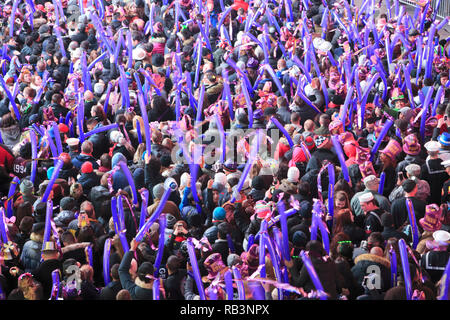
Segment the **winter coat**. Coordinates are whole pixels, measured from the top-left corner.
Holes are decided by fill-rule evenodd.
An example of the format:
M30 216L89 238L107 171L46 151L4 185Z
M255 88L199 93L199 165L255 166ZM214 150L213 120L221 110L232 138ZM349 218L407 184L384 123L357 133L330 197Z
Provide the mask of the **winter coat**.
M41 251L43 240L43 236L39 235L35 233L31 233L30 240L26 242L23 248L20 258L25 272L32 272L36 270L39 266L41 257Z
M380 271L380 278L381 291L385 292L391 287L390 262L388 259L369 253L358 255L355 260L355 265L352 269L353 275L360 287L361 292L363 292L362 284L365 276L370 273L378 267Z
M79 170L80 170L83 163L87 161L91 162L93 166L93 169L98 169L99 167L99 165L97 163L95 158L89 155L84 154L80 154L73 158L72 159L72 164Z
M153 293L152 286L153 286L152 282L148 283L145 283L138 278L133 282L133 281L129 273L129 269L134 255L134 251L128 251L124 256L118 270L121 284L124 289L128 290L131 296L132 300L153 300Z
M92 188L100 184L100 176L99 176L94 172L90 172L92 173L82 173L78 180L78 181L82 186L85 193L85 194L89 194Z

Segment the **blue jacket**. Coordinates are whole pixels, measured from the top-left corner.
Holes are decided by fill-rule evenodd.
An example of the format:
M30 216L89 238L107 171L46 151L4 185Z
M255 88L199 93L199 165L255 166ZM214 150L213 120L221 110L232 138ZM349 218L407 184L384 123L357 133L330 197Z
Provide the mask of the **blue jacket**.
M125 189L129 184L125 174L121 169L118 169L113 175L113 188L116 192L120 189ZM119 162L123 161L126 163L127 161L125 157L125 156L120 153L116 153L112 158L112 168L114 168Z
M31 273L35 271L39 267L40 263L41 255L41 251L43 239L40 235L31 232L30 240L25 243L21 254L20 259L24 268L25 272L29 272Z
M87 161L91 162L93 166L94 169L98 169L99 167L99 166L96 161L96 159L89 155L82 154L80 154L75 157L75 158L72 159L72 163L74 166L75 167L80 170L83 163Z

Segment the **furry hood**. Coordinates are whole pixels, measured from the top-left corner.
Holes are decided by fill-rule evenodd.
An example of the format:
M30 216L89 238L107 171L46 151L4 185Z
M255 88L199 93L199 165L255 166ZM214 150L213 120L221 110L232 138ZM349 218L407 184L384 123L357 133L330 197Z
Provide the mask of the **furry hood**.
M42 235L35 233L31 233L30 238L30 240L40 243L43 243L43 235Z
M372 254L360 254L355 260L355 265L360 262L363 261L368 261L377 263L382 265L388 268L390 268L390 261L387 259L383 257L380 257L376 255Z
M152 290L153 288L153 281L149 282L151 283L146 283L143 281L138 278L140 277L136 277L135 282L135 284L139 287L144 288L142 289L147 289Z

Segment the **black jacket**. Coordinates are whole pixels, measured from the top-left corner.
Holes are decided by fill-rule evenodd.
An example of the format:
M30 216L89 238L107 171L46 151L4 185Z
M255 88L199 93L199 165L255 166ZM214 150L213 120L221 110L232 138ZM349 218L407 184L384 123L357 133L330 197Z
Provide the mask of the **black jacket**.
M111 282L101 290L100 295L100 300L116 300L116 296L117 294L122 288L120 281L113 281Z
M34 277L42 284L43 290L44 299L50 298L51 291L53 282L52 279L52 272L56 269L62 270L61 261L54 259L50 260L47 260L41 263L34 273Z
M365 276L370 273L373 272L372 269L373 267L375 271L378 267L380 271L380 279L381 291L386 292L391 286L390 263L388 259L371 254L360 254L355 260L355 266L351 270L356 281L360 286L361 293L364 291L362 285Z

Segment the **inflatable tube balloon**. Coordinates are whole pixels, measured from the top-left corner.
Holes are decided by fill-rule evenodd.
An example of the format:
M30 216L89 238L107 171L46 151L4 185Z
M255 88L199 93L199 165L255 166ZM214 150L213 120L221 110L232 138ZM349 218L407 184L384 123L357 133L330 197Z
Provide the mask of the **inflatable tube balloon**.
M107 286L110 282L110 259L111 243L111 239L109 238L107 239L106 240L104 245L103 262L103 273L104 285Z
M280 220L282 235L282 243L283 245L282 250L285 260L289 261L291 260L289 246L288 227L287 222L287 218L285 212L285 206L283 200L280 200L277 205L278 213L280 216Z
M411 281L409 263L408 259L408 255L406 247L407 246L404 239L400 239L398 243L402 265L405 286L406 288L406 294L407 300L411 300L412 296L412 285Z
M116 123L113 123L113 124L101 126L91 131L84 134L84 137L87 138L98 133L99 133L110 130L118 128L120 126Z
M286 130L276 118L272 116L271 119L271 120L283 134L286 138L289 144L290 148L293 148L294 144L294 143L288 132Z
M412 229L412 236L413 240L412 247L415 250L418 244L420 235L417 225L416 220L414 209L412 202L409 198L406 198L406 206L407 208L409 221Z
M133 198L133 204L136 206L138 206L138 197L136 188L131 172L126 163L127 162L121 161L118 164L124 173L132 190Z
M46 204L47 204L46 208L45 225L43 239L43 246L46 242L50 241L51 233L52 229L51 228L51 221L53 214L53 204L52 200L48 200Z
M32 157L31 172L30 181L34 184L36 176L37 168L37 138L35 132L32 130L30 130L30 134L31 146Z
M8 192L7 209L7 217L10 218L13 216L14 202L14 201L13 197L16 191L17 186L20 182L20 180L18 177L14 176L14 177L10 183L10 187Z
M188 238L186 241L187 245L188 253L194 277L194 279L196 283L199 295L201 300L206 300L205 292L204 289L197 261L193 243L192 242L192 238Z
M386 175L384 171L383 171L380 176L380 181L378 191L378 193L382 195L384 190L385 179Z
M262 234L262 238L265 238L264 243L269 252L269 256L271 257L272 264L274 269L276 278L279 283L283 283L283 278L280 267L280 262L276 253L274 249L274 247L270 238L266 231L265 233ZM278 298L279 300L283 300L283 293L281 289L278 289Z
M325 292L318 276L307 253L303 250L302 250L300 254L300 255L310 277L314 285L320 296L320 300L327 300L327 296Z
M395 287L397 283L397 258L395 250L391 247L390 252L389 250L390 259L391 267L390 265L391 275L391 287Z
M50 300L58 300L60 289L60 273L59 269L54 269L51 274L52 278L52 288L51 293Z
M235 280L237 287L239 300L242 301L246 300L245 294L245 290L241 275L239 269L235 266L233 266L232 269Z
M330 163L327 167L328 171L329 182L328 185L328 214L332 217L334 217L334 195L335 175L335 170L334 165ZM334 220L330 220L328 225L331 230L332 227L332 221Z
M90 266L93 267L93 259L92 244L90 245L85 248L87 260Z
M248 251L250 247L254 244L254 235L252 234L250 234L248 239L247 240L247 246L246 251Z
M347 165L346 164L343 152L342 147L340 143L337 135L333 135L331 138L332 142L338 157L341 167L344 178L347 182L350 182L350 179Z
M431 101L432 93L433 95L434 90L433 86L430 86L427 92L422 108L423 110L421 118L420 127L420 135L423 142L425 139L425 123L427 119L428 115L428 107Z
M226 292L227 296L227 300L233 300L234 296L233 289L233 282L232 275L230 270L227 270L224 275L224 279Z
M140 217L139 230L142 228L145 223L145 218L146 220L148 202L149 196L149 191L145 188L141 191L140 192L142 200L141 205L141 210Z
M0 207L0 232L2 243L8 243L9 239L9 238L6 225L5 222L5 215L4 208L2 207Z
M450 258L443 273L443 274L441 278L441 282L440 293L438 297L437 296L437 300L449 300L449 295L450 275Z
M381 144L382 141L388 132L390 128L393 124L393 120L389 119L385 122L387 123L384 123L383 128L375 143L376 144L372 147L370 160L373 161L374 156L376 153Z
M156 278L159 274L159 269L162 259L164 250L165 236L165 231L167 224L166 214L161 214L159 218L159 237L158 250L154 265L154 275Z
M156 210L149 220L148 219L142 228L141 227L135 238L138 242L142 241L143 238L145 234L153 223L158 219L171 193L172 192L176 190L178 186L176 182L173 178L167 178L164 183L165 191Z
M155 278L152 286L153 300L156 300L154 301L160 300L160 280L159 278Z
M314 200L312 219L311 230L311 240L316 240L317 238L317 229L320 229L322 241L325 250L329 255L329 243L328 232L323 221L322 220L320 216L321 209L321 205L320 201L316 200Z
M249 93L249 89L247 85L245 80L241 77L241 80L242 92L244 96L247 105L249 124L249 128L252 128L253 124L253 108L251 99Z
M121 241L122 247L125 253L129 251L129 247L128 242L125 235L125 231L121 228L121 225L119 213L117 208L118 200L116 197L112 197L111 200L111 211L116 233Z
M49 196L51 191L52 191L53 184L54 184L64 163L62 159L58 159L57 163L54 170L50 180L48 184L44 194L42 198L41 202L47 202Z
M255 159L257 153L256 148L255 146L253 149L252 147L251 153L244 168L243 172L241 176L237 186L233 193L232 197L230 201L232 203L236 202L236 198L241 190L246 179L252 166Z
M432 112L431 116L436 116L436 111L437 107L441 100L442 96L444 92L444 87L442 86L440 86L438 90L434 99L433 107L432 108Z

